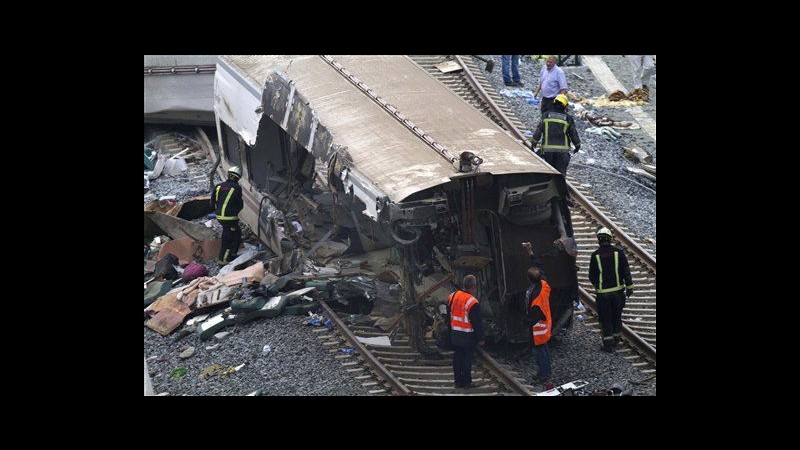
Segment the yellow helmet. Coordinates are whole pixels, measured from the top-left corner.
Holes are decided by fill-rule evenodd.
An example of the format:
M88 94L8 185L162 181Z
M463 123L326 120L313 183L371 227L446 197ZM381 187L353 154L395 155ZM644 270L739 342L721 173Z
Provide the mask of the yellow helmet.
M560 94L556 96L554 100L555 102L559 102L566 108L568 104L568 100L565 94Z

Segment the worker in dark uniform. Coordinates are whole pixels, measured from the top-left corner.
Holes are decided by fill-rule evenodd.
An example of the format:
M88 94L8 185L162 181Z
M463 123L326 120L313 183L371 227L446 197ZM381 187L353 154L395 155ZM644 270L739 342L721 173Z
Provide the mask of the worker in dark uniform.
M570 160L571 143L575 145L573 153L577 153L581 147L581 143L573 117L566 112L568 101L566 95L560 94L555 97L553 105L550 110L543 113L540 121L532 137L532 149L536 146L544 133L544 139L538 154L543 157L545 161L566 177L566 173Z
M551 372L551 360L548 343L551 336L552 320L549 302L551 287L545 279L540 259L534 253L530 242L524 242L521 246L530 254L531 265L526 274L531 284L525 292L525 298L528 305L527 314L528 324L530 324L533 344L533 355L538 367L538 373L534 382L542 383L546 391L554 386L550 381Z
M479 302L475 296L477 281L475 275L466 275L463 280L463 288L452 293L448 298L448 304L450 313L451 335L451 340L454 353L453 358L453 367L455 388L468 389L474 387L472 383L471 370L476 346L484 344L484 331Z
M241 241L241 231L239 224L238 213L243 209L242 189L238 182L242 174L241 168L233 165L228 171L228 179L215 187L211 194L211 207L215 212L216 218L222 226L221 247L218 259L220 264L227 264L236 258Z
M619 342L622 325L622 312L625 305L626 298L631 296L634 288L627 259L622 250L611 245L612 233L607 228L603 227L597 233L599 248L590 256L589 279L595 288L599 319L601 326L603 344L602 350L610 353Z

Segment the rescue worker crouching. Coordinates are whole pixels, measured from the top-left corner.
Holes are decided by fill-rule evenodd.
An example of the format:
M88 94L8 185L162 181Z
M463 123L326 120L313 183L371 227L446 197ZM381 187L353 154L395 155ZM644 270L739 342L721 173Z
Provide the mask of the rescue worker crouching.
M216 218L222 227L221 246L218 262L222 264L227 264L236 258L241 241L241 230L239 224L238 214L243 208L242 189L238 182L242 174L241 168L233 165L228 171L228 179L216 185L211 194L210 204L216 215Z

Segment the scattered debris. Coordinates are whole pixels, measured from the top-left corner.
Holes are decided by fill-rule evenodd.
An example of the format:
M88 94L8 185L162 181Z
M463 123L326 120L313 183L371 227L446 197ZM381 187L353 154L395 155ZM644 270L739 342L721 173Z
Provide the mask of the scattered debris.
M652 163L653 157L646 152L640 148L636 147L623 147L623 153L626 158L642 163ZM655 172L655 166L650 166L653 167L653 172Z
M367 345L380 346L392 346L391 342L388 336L384 336L372 337L368 338L357 336L357 339L361 342Z
M179 264L185 265L192 261L198 260L206 262L215 260L219 253L221 246L221 241L218 239L199 241L189 237L185 237L167 242L161 246L161 249L158 254L158 259L168 253L172 253L179 257Z
M586 132L599 135L600 136L607 140L616 140L622 136L622 135L611 127L607 126L600 127L591 127L586 129Z
M654 165L645 164L641 164L641 167L645 170L654 175L656 175L656 166Z
M157 211L150 211L144 210L145 224L145 234L147 231L147 221L150 220L159 228L172 238L176 239L188 237L198 241L212 240L216 238L215 231L201 224L196 223L174 216ZM146 233L145 240L150 237Z
M642 128L638 123L630 121L623 121L612 119L605 115L601 116L591 111L584 109L580 104L576 104L575 108L577 117L588 121L594 125L602 127L607 126L622 129L627 129L634 130Z
M602 389L593 391L590 395L593 396L633 396L633 392L632 389L625 389L622 385L618 383L614 383L610 388L606 389Z
M226 377L242 369L246 364L247 363L243 363L239 365L234 367L235 366L230 366L226 369L224 371L220 372L220 377Z
M180 354L178 355L180 359L184 359L188 358L193 355L195 351L195 347L191 346L189 346L189 347L180 352Z
M643 176L648 179L655 182L656 181L656 177L648 172L644 170L634 167L626 167L626 169L630 172Z
M223 370L223 366L222 366L218 364L213 364L211 365L206 368L200 373L198 377L201 379L206 379L218 373Z
M592 105L596 107L630 107L643 105L646 101L629 99L625 93L621 91L616 91L606 96L602 95L595 98L585 99L584 103Z
M192 334L196 332L196 327L193 325L188 325L184 327L183 327L174 338L174 342L177 342L187 336Z
M179 380L186 375L186 374L188 370L186 367L180 366L175 368L171 371L170 377L174 380Z
M457 62L451 60L433 66L439 69L443 73L448 73L463 70L463 69Z
M214 338L218 340L222 340L226 337L232 333L229 332L221 332L214 334Z
M535 396L574 396L576 392L582 389L590 383L583 380L577 380L570 382L566 383L554 388L538 393L534 393Z

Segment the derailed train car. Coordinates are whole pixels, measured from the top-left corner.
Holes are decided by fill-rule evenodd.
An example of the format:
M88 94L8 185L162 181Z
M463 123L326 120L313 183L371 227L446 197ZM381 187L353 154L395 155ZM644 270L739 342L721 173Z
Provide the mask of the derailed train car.
M451 272L457 282L470 272L479 278L478 293L490 339L518 342L530 340L521 293L528 285L525 274L530 262L520 243L530 240L542 260L552 290L550 302L554 323L562 324L572 316L572 303L577 297L577 279L571 221L564 201L567 191L563 177L520 143L405 56L220 56L215 76L214 107L221 151L221 175L232 165L242 165L245 208L239 216L279 255L292 249L275 223L287 214L303 214L303 209L312 205L315 181L332 191L332 219L338 230L349 230L353 248L368 250L395 245L403 255L403 312L417 324L424 323L425 315L433 311L417 301L415 287L423 274L438 268ZM420 334L410 330L413 338L421 340Z

